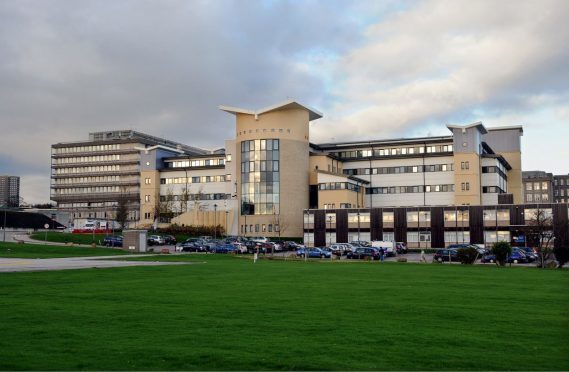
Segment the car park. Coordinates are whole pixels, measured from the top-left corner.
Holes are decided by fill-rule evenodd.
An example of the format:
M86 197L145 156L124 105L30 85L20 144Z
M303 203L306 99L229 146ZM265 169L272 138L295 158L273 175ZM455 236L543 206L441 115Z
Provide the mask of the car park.
M109 247L122 247L123 245L123 237L121 236L106 236L103 241L103 245Z
M459 261L458 256L458 250L456 249L450 249L446 248L448 249L440 249L436 251L433 257L433 261L440 262L449 262L455 261L455 262Z

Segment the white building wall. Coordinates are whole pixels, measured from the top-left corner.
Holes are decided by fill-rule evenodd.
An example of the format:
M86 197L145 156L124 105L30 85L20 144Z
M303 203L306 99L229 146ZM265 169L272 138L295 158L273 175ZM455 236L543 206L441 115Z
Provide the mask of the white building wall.
M426 194L420 193L386 194L373 194L370 201L370 195L366 194L364 198L364 206L369 207L409 206L426 205L449 205L454 203L454 192L431 192ZM454 171L450 171L432 172L405 173L385 174L376 174L371 176L371 180L370 187L410 186L427 185L454 185ZM372 160L371 168L386 167L413 166L423 166L423 158L417 157L418 158ZM424 165L453 164L454 161L452 156L445 156L443 157L427 157L424 161ZM344 169L369 168L370 166L369 160L360 160L358 161L348 161L344 163ZM370 175L357 175L357 177L366 180L370 180Z

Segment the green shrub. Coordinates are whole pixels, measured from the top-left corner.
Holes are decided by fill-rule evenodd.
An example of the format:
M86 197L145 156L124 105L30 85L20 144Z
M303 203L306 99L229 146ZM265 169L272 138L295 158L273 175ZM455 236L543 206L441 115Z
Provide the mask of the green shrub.
M506 262L509 255L511 254L512 250L511 245L507 242L501 241L493 244L492 249L492 254L494 254L496 259L496 261L500 266L504 266Z
M467 247L469 248L461 248L457 250L457 256L459 261L463 264L474 264L475 261L478 256L478 253L476 249L472 247Z

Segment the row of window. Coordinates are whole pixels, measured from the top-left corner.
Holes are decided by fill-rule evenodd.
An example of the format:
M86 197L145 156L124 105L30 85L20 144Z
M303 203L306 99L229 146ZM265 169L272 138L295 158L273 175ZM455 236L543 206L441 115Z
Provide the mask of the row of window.
M265 203L263 202L251 202L243 201L241 209L241 215L273 215L278 213L278 209L279 205L278 200L278 195L274 195L276 196L276 201L272 203L270 202Z
M242 173L241 176L241 180L242 184L252 183L267 182L269 183L274 182L280 182L280 175L278 171L254 171L256 172Z
M499 187L495 186L483 186L482 191L483 189L483 193L504 193L506 192Z
M278 196L279 192L280 182L258 182L254 183L244 183L241 188L242 194L244 199L246 199L255 195L256 199L265 194L269 195L274 194ZM251 199L252 202L255 199Z
M388 156L409 155L429 153L452 152L453 150L453 145L437 145L421 146L407 147L385 148L370 150L344 151L336 153L337 156L344 159L347 158L358 158L377 157Z
M535 191L544 190L548 190L548 182L526 182L526 191L530 191L537 190Z
M252 151L278 150L279 150L279 139L256 139L258 140L241 141L241 153Z
M559 196L563 197L565 196L569 196L569 188L568 190L562 189L555 189L554 192L554 196Z
M340 209L348 209L354 207L351 203L340 203L339 206ZM326 209L336 209L336 204L334 203L326 203L328 204L324 204L323 208Z
M251 224L247 225L241 225L241 232L242 234L246 233L259 232L273 232L273 228L274 228L274 232L279 232L279 224Z
M279 160L258 160L256 161L246 161L241 163L241 172L246 173L258 171L265 171L272 172L270 171L279 172Z
M58 203L59 208L87 208L92 207L90 208L105 207L113 207L118 205L118 201L109 201L105 202L91 202L69 203Z
M169 168L178 168L199 167L218 166L225 165L225 159L213 158L215 159L210 159L188 160L173 161L167 163Z
M436 192L454 192L454 184L445 184L441 185L431 185L401 186L379 187L366 188L366 194L390 194L413 193L420 193L427 192L425 193Z
M165 184L181 184L200 183L223 182L231 182L231 174L226 175L208 176L184 177L162 178L160 180L160 184L164 185ZM149 184L151 179L147 179L148 181L145 180L145 183Z
M360 186L357 185L349 182L333 182L329 183L320 183L318 186L319 190L348 190L356 192L360 192Z
M554 180L553 181L555 186L561 185L562 186L566 185L565 184L569 186L569 179L559 178L554 178Z
M117 193L122 191L120 186L98 186L96 187L80 187L61 189L55 189L54 192L56 195L75 194L99 193Z
M440 172L453 171L455 165L451 164L435 164L433 165L426 165L404 166L388 167L366 168L344 169L344 174L351 175L369 175L371 171L371 175L382 174L392 174L411 173L434 172Z
M223 200L230 199L231 195L223 193L212 193L208 194L204 193L196 193L194 194L188 194L188 201L209 200ZM167 202L184 201L184 195L160 195L160 202ZM151 195L145 195L144 202L151 202Z
M549 202L549 194L545 193L547 194L526 194L526 201L529 202Z
M77 157L73 157L54 159L54 164L61 164L82 163L94 162L109 161L117 161L121 159L121 155L117 154L112 154L108 155L85 156Z
M431 231L408 231L406 235L408 244L412 247L416 246L420 248L421 246L425 248L429 247L431 240ZM445 244L453 244L470 243L470 231L445 231L444 236ZM499 241L505 241L510 242L511 236L510 231L484 231L484 241L489 244ZM371 241L370 232L348 232L348 241L357 241L355 240ZM331 244L336 243L336 232L326 232L325 237L327 243ZM390 231L383 231L383 240L388 241L395 241L394 232ZM314 234L310 232L305 232L304 236L304 240L309 246L314 240Z
M56 175L65 174L80 174L84 173L105 172L130 171L136 171L139 169L135 166L108 165L100 165L96 166L85 166L81 167L61 168L55 169L54 172Z
M507 180L507 176L503 170L496 166L486 166L482 167L482 173L496 173L500 175L503 178Z
M74 147L58 148L54 149L55 154L81 153L86 152L106 151L119 150L121 146L118 144L107 144L103 145L79 146Z
M510 209L489 209L483 211L483 221L510 221ZM431 220L431 211L406 211L406 217L407 223L411 225L419 223L429 223ZM444 222L460 222L469 223L469 210L444 210ZM371 221L369 212L362 212L358 213L348 213L348 223L358 223L358 218L360 223ZM526 222L535 219L538 209L524 209L524 218ZM394 212L387 211L383 211L382 216L383 223L394 223ZM538 211L542 213L543 219L552 218L552 208L544 208ZM336 223L336 213L331 212L325 214L325 219L327 223ZM314 214L304 214L304 224L314 224Z
M56 185L61 184L89 183L102 182L116 182L121 181L121 176L115 175L109 176L101 176L83 177L67 178L54 180ZM137 181L135 178L133 181Z

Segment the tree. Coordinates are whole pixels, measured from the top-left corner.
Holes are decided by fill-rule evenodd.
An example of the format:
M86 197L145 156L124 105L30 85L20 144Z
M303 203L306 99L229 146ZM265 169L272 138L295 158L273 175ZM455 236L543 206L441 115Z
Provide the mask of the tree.
M462 264L474 264L478 256L478 251L473 247L470 247L466 248L461 248L457 250L457 256L459 260Z
M496 264L500 266L504 266L506 262L512 251L512 249L510 243L504 241L501 241L494 243L492 247L492 255L493 253L496 259Z
M527 222L528 228L527 238L536 248L538 255L538 267L545 268L546 262L550 260L553 252L553 248L552 243L554 239L554 235L552 230L553 222L553 218L550 210L543 209L538 207L539 208L529 211L531 214Z
M120 225L121 231L125 229L128 217L128 205L129 201L127 197L124 194L119 197L118 202L116 213L116 219L117 223Z

